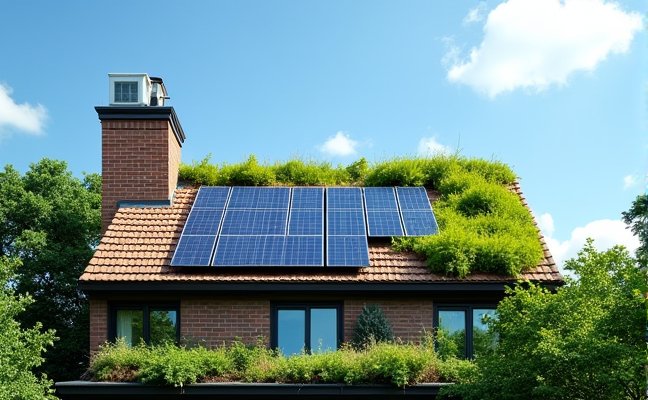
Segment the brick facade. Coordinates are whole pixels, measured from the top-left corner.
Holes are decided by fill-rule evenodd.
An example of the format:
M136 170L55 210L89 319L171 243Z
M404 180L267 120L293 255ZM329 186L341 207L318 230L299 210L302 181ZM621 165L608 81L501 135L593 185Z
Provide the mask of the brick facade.
M90 341L90 350L94 351L109 338L107 333L108 323L108 309L106 300L90 299L89 304L89 319Z
M103 120L102 127L102 232L106 230L114 215L119 201L125 200L144 201L170 200L177 183L178 171L180 160L180 144L176 138L170 123L165 120Z
M181 337L183 341L212 347L231 343L235 338L249 344L255 344L260 337L269 345L270 335L270 300L258 299L224 299L188 298L180 301L180 321ZM400 300L382 299L352 299L343 301L344 341L351 341L357 318L365 304L377 304L382 308L393 327L395 336L406 342L418 342L426 332L431 332L433 311L432 301L428 299L404 299ZM96 350L98 346L107 340L108 312L107 302L103 300L90 299L90 345L92 350ZM141 303L140 299L135 303Z

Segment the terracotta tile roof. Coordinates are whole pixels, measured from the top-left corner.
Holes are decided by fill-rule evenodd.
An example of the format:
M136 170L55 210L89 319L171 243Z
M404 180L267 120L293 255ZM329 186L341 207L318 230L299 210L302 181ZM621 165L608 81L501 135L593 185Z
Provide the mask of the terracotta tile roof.
M89 264L80 278L80 282L132 282L136 281L215 282L362 282L390 283L461 282L509 282L513 278L495 274L475 273L464 279L460 279L430 272L426 267L425 259L416 253L395 251L387 244L370 243L370 267L353 270L314 269L306 270L279 269L265 270L218 270L203 268L178 268L169 266L174 251L197 191L193 188L177 189L174 205L168 208L120 208L109 226ZM563 281L541 235L545 257L539 265L521 276L522 279L556 283ZM515 185L511 188L518 193L526 206L526 201L519 190L519 186ZM430 199L436 199L436 193L430 193Z

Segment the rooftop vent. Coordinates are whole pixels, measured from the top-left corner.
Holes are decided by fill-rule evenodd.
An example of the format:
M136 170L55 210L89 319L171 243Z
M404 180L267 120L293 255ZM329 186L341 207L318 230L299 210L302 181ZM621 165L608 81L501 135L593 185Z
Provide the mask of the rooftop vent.
M162 79L157 77L150 77L145 73L109 73L109 92L110 98L108 103L112 106L164 106L165 100L169 98Z

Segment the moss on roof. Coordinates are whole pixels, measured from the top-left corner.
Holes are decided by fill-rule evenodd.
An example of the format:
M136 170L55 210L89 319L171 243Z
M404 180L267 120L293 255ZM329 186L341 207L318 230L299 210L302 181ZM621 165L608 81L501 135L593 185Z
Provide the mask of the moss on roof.
M245 162L233 164L211 164L209 157L190 165L184 164L180 166L180 180L199 185L320 185L395 186L423 186L438 192L439 197L433 205L441 232L434 236L393 238L393 246L400 250L411 250L426 256L429 268L433 271L463 278L472 272L491 272L515 276L528 269L534 267L542 260L543 252L538 232L530 213L517 194L510 190L516 179L515 173L504 163L460 156L439 156L427 158L398 158L370 164L363 158L347 166L296 159L281 163L260 163L251 155Z

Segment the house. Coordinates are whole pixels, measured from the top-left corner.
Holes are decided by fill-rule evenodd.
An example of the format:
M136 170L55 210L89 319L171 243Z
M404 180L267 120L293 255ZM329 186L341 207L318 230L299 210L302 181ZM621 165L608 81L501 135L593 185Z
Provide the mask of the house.
M200 188L178 186L178 171L185 134L173 107L165 106L166 90L161 79L142 74L110 74L110 106L96 107L102 130L102 167L103 183L102 226L103 236L95 254L79 281L79 286L88 296L90 307L90 348L95 351L102 343L121 337L130 343L157 343L168 338L215 346L238 339L252 344L261 338L269 345L290 353L301 349L334 348L351 338L357 318L365 304L379 304L391 323L395 335L405 341L419 341L425 332L430 332L443 320L447 330L465 332L463 355L470 357L475 351L472 339L473 326L479 326L481 314L490 314L504 294L504 287L518 279L509 276L476 272L463 279L430 272L423 257L415 253L394 251L389 241L372 238L368 240L368 266L357 268L312 267L308 268L275 268L249 267L215 268L172 265L172 259ZM127 395L132 388L98 383L70 382L56 384L62 398ZM562 279L541 236L545 258L534 268L522 274L522 278L540 282L550 287L562 284ZM268 398L296 394L286 387L240 386L216 389L212 394L234 396L241 394ZM390 397L404 394L383 389L366 389L356 396ZM340 388L318 394L325 397L342 393ZM432 393L421 388L410 392L423 396ZM524 200L517 184L513 189Z

